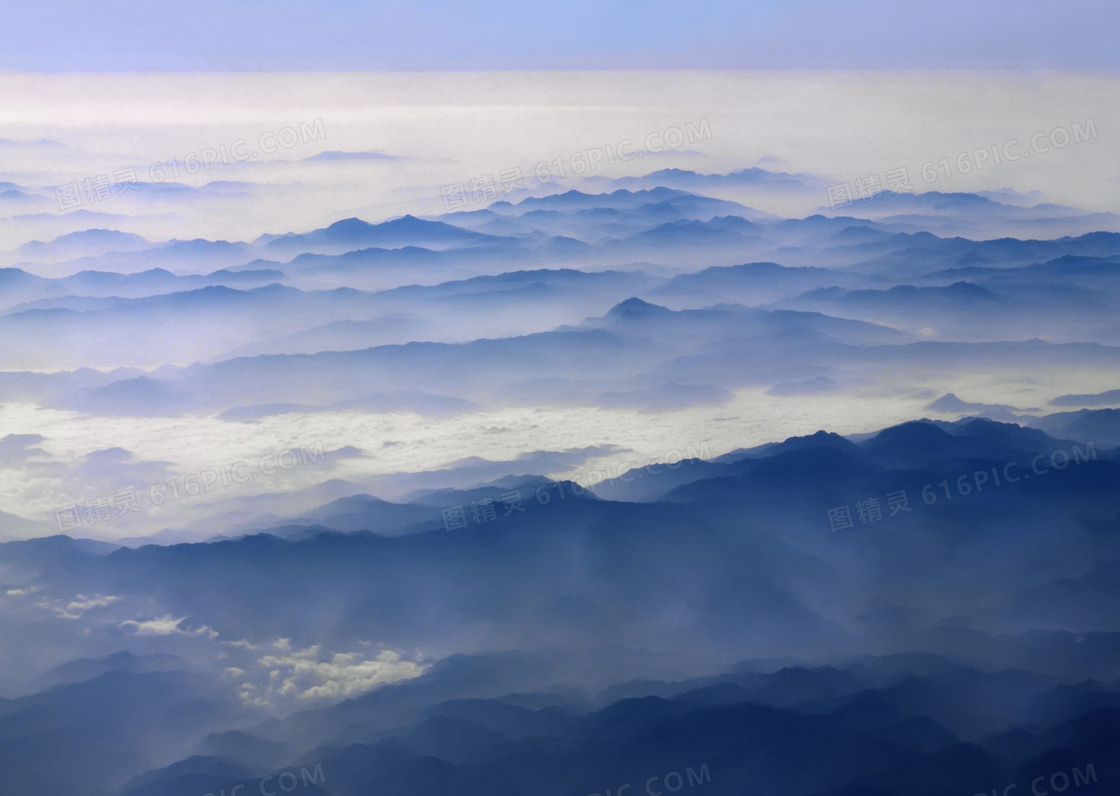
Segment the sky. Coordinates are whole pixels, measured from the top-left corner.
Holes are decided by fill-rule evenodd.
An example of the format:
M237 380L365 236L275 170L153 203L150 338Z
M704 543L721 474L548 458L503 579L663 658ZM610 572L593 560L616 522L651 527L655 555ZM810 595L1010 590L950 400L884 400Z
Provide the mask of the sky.
M564 3L516 0L435 0L423 3L300 0L213 2L112 0L98 3L57 0L8 5L0 35L0 71L446 71L588 69L1001 69L1115 70L1120 66L1120 4L1109 0L1050 2L1006 0L901 3L890 0L763 0L683 3L660 0L576 0Z

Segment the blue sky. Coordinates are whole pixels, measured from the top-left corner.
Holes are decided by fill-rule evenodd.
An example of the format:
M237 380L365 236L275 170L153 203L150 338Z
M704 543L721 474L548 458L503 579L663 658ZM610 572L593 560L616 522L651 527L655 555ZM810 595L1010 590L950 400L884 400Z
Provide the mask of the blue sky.
M560 2L430 0L420 3L290 0L108 1L48 0L8 5L0 32L0 71L309 71L719 68L734 69L1116 69L1120 64L1120 4L1111 0L1073 0L1069 2L949 1L917 4L885 0L824 1L670 2L663 0L576 0Z

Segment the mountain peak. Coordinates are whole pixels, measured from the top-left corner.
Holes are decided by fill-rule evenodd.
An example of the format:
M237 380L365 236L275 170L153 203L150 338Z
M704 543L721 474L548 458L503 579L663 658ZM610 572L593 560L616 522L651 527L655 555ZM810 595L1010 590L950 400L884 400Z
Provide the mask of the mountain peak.
M352 217L346 219L340 220L329 225L326 229L330 231L342 232L361 231L367 230L373 227L373 225L356 217Z
M631 297L616 305L609 310L606 317L614 319L641 319L668 316L672 311L665 307L649 303L636 297Z

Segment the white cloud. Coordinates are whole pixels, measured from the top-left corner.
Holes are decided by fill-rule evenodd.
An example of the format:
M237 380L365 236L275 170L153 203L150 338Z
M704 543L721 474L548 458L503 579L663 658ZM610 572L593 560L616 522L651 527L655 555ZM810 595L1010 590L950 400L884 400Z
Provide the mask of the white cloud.
M267 655L258 661L260 666L269 670L270 683L265 694L261 695L256 687L242 687L241 698L245 703L264 707L270 704L273 697L294 698L303 700L344 698L367 691L379 685L407 680L420 676L427 669L422 664L402 659L399 653L385 649L369 660L363 652L335 653L324 660L319 645L311 647L284 655Z
M134 627L137 636L160 636L175 635L198 636L206 635L212 640L220 634L205 625L193 630L184 629L180 627L181 623L186 621L186 617L176 619L169 614L162 617L145 621L127 620L120 623L120 627Z
M67 602L60 600L53 600L42 599L37 605L41 608L50 611L63 618L74 620L80 619L84 613L90 610L107 606L123 598L112 595L103 596L99 594L89 597L79 594Z
M35 593L39 591L38 587L33 586L23 589L10 589L5 592L6 596L10 597L27 596Z

